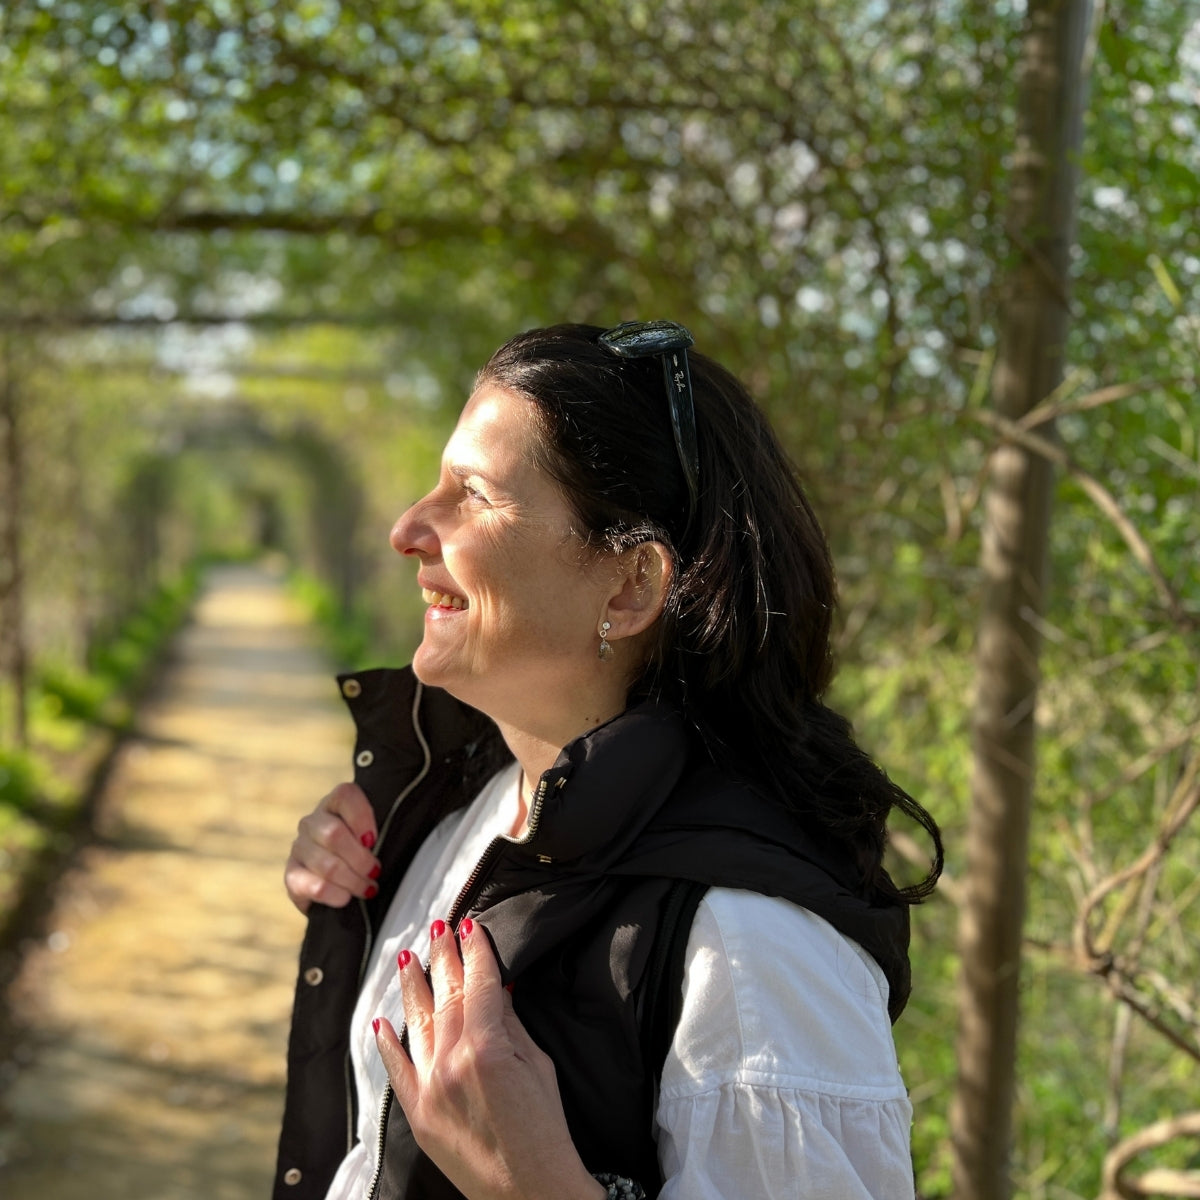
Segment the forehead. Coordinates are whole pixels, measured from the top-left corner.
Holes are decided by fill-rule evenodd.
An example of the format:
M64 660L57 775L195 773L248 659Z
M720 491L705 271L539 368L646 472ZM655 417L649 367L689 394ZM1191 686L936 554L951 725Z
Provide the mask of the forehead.
M531 462L535 435L533 405L525 398L499 388L482 388L471 395L458 417L458 422L446 445L445 460L453 466L486 457L497 466Z
M534 404L519 394L499 388L485 385L470 396L446 446L444 458L448 467L474 467L488 474L509 473L533 468L538 434Z

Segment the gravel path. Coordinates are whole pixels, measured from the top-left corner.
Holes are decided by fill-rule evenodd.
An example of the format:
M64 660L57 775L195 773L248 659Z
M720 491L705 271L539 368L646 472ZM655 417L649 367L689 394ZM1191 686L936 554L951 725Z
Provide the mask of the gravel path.
M139 733L120 750L99 808L98 833L60 889L50 933L28 956L10 999L25 1035L0 1097L0 1196L12 1200L258 1200L269 1194L283 1085L285 1044L296 958L303 922L282 893L282 866L298 819L333 782L347 775L352 734L326 665L276 579L254 568L227 568L214 572L156 698L139 714Z

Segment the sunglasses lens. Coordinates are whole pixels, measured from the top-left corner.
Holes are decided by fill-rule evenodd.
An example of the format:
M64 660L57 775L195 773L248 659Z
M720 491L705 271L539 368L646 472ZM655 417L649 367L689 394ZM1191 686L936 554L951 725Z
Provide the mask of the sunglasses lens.
M655 355L691 346L694 340L689 331L681 325L667 321L629 322L618 326L601 335L599 341L618 356L632 358Z

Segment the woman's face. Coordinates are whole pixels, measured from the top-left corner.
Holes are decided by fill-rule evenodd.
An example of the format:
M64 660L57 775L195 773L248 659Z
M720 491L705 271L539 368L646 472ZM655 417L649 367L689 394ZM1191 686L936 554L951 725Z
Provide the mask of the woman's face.
M532 449L538 436L532 403L520 395L486 385L470 398L444 451L438 485L399 518L390 537L395 550L420 559L417 581L427 605L423 639L413 659L414 672L424 683L439 686L499 720L515 720L575 699L596 675L598 634L614 576L604 560L583 553L580 539L572 530L572 514L553 481L532 463Z

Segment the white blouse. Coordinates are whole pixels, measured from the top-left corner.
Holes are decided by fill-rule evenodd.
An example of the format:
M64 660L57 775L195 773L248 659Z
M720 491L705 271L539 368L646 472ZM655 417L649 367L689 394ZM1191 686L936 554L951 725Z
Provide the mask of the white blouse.
M822 919L786 901L730 889L710 889L698 909L687 946L683 1011L663 1071L657 1119L658 1156L665 1180L661 1200L911 1200L914 1191L909 1145L911 1109L899 1071L887 1011L888 986L875 960ZM418 851L387 913L354 1015L350 1050L359 1104L357 1143L344 1159L327 1193L327 1200L364 1200L374 1172L379 1112L387 1078L371 1030L371 1018L384 1014L398 1024L402 1011L395 955L405 947L427 962L430 921L447 913L488 842L511 829L518 813L518 769L515 763L498 774L469 807L444 819Z

